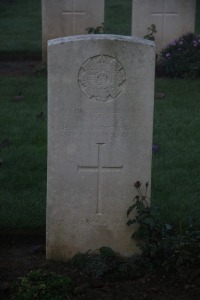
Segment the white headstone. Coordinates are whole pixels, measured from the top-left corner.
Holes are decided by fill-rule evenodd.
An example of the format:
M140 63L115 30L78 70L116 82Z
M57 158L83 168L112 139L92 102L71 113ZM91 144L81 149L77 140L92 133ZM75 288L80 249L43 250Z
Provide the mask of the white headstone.
M96 27L101 25L104 21L104 0L42 0L42 36L43 60L46 61L47 49L47 40L65 36L85 34L87 33L85 29L89 27Z
M134 182L138 180L144 183L151 180L152 129L153 123L154 75L155 49L153 42L131 37L108 35L88 35L56 39L49 41L48 50L48 173L47 196L47 258L65 260L78 252L85 252L90 249L94 250L104 246L110 247L114 250L125 256L133 254L136 248L131 236L134 230L126 225L127 220L126 213L135 194Z
M155 36L156 51L158 52L168 44L182 35L194 31L195 22L196 0L132 0L132 35L140 37L144 37L147 33L147 28L154 24L156 25L157 33L153 36Z

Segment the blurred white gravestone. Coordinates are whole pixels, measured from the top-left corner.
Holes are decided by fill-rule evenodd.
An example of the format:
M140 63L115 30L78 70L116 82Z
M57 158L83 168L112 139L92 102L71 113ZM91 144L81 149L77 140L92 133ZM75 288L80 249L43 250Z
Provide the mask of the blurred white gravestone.
M46 61L47 51L47 40L65 36L86 34L86 28L91 27L96 27L101 25L104 21L104 0L42 0L42 35L43 61Z
M49 41L48 50L48 171L47 194L47 259L66 260L78 252L85 252L90 249L94 250L106 245L124 256L132 255L137 248L130 236L134 229L126 225L127 220L126 211L131 204L135 193L134 183L138 180L144 183L151 180L151 167L154 85L155 50L154 43L149 41L130 37L110 35L88 35L84 36L66 37Z
M195 21L196 5L196 0L136 0L132 0L132 35L140 37L144 37L147 33L147 28L154 24L156 25L157 33L154 35L156 47L157 53L168 44L182 35L190 32L194 32Z

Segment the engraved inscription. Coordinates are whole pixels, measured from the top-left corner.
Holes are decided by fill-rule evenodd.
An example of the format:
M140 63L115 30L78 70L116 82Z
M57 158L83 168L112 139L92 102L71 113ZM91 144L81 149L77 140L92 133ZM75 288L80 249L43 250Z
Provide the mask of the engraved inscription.
M67 107L66 114L68 122L67 124L58 121L50 126L52 133L60 136L75 137L82 139L86 137L101 137L102 139L107 138L125 139L131 135L136 134L142 130L141 125L139 127L135 126L134 119L136 112L140 115L140 110L136 110L132 111L132 109L128 107L118 110L114 112L106 108L101 110L91 112L90 110L76 107ZM60 107L55 110L55 113L59 112ZM117 118L117 124L115 121Z
M95 56L91 58L84 62L79 71L78 80L80 88L85 95L89 98L96 101L101 102L105 102L109 100L115 99L123 90L126 82L126 76L125 71L123 67L119 61L112 57L105 55L98 55L100 56Z
M51 130L56 134L60 136L75 137L83 138L88 137L99 137L99 135L106 137L113 138L111 137L122 138L126 138L131 135L131 131L129 128L117 127L119 128L109 127L101 127L93 129L93 127L91 130L91 126L84 129L80 127L72 128L70 128L62 126L50 126ZM137 133L138 129L135 129L134 132Z
M122 226L124 225L126 220L122 219L106 220L99 219L95 219L91 217L90 218L85 220L75 219L77 218L71 219L67 218L67 220L63 218L57 219L53 219L52 224L52 225L61 226L67 224L67 221L74 226L86 225L87 224L89 226L110 226L111 224L114 226ZM103 216L97 215L101 217Z
M97 205L96 214L102 215L102 209L101 192L101 187L102 179L101 181L102 172L105 171L121 171L121 170L123 167L123 165L119 166L103 166L102 162L101 161L101 148L106 144L102 143L97 143L98 149L98 158L97 165L95 166L79 166L78 164L78 172L83 171L93 171L97 172Z

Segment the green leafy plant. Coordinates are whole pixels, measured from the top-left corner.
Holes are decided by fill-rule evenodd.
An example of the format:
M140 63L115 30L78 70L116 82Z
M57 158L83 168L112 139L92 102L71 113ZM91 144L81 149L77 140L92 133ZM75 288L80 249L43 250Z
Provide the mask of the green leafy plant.
M150 200L147 196L148 183L145 184L145 193L142 192L142 185L138 180L134 185L138 192L133 200L133 204L127 209L127 218L134 210L134 214L133 218L127 221L127 225L137 224L139 226L132 235L132 238L137 241L137 246L141 249L143 257L150 267L162 266L168 269L173 267L177 268L186 263L194 261L197 257L197 252L200 251L200 231L197 226L191 225L186 231L182 232L181 226L178 233L173 229L171 225L162 223L159 216L158 210L150 206Z
M127 218L134 209L135 213L133 218L128 220L127 225L129 226L133 224L139 225L138 229L132 234L132 239L134 239L138 242L137 245L142 251L142 255L152 261L154 265L160 265L164 260L164 256L168 255L168 253L164 253L163 248L166 249L165 242L165 238L169 231L171 231L171 226L166 224L164 225L161 224L158 219L158 212L149 205L150 201L147 197L148 181L145 185L145 193L143 193L141 188L141 184L138 180L135 184L135 188L137 189L138 194L134 197L133 201L133 205L130 206L127 211Z
M86 30L88 34L105 34L106 30L103 22L100 26L94 27L89 27L84 30Z
M144 39L152 40L153 41L155 40L155 36L154 36L157 32L156 26L155 24L151 24L147 29L147 35L144 36Z
M76 269L80 270L83 275L93 280L105 278L105 276L113 275L120 279L135 279L141 277L142 272L144 272L144 267L142 267L142 262L139 255L134 255L130 257L126 258L127 257L122 257L118 254L113 251L110 247L102 247L94 251L89 250L85 253L79 253L75 255L72 259L72 264Z
M12 286L11 295L11 299L16 300L28 300L32 299L45 300L59 300L68 299L71 291L71 286L72 282L70 278L66 276L63 276L48 272L43 272L39 270L37 271L32 271L25 276L21 278Z
M85 253L79 253L75 255L72 259L72 265L81 270L85 275L90 277L94 279L100 278L111 270L115 269L115 263L116 253L109 247L101 247L101 248L95 251L90 250Z
M159 61L157 67L157 72L163 75L171 77L180 77L184 78L187 77L191 77L195 78L200 76L200 35L196 35L193 33L189 33L182 36L178 39L173 41L165 48L161 51Z

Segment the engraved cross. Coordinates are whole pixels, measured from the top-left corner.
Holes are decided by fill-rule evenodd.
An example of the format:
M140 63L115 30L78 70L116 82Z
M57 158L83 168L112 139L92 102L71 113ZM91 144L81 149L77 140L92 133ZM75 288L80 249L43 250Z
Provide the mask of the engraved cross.
M62 15L67 16L72 16L72 28L73 34L75 33L76 17L79 16L84 16L86 14L85 11L77 10L75 8L75 1L73 0L72 3L72 10L70 10L62 11Z
M176 17L178 16L178 12L176 11L168 11L166 7L167 1L168 0L163 0L163 10L160 12L151 12L151 16L160 17L162 18L162 27L161 32L162 36L162 40L163 42L164 35L164 31L167 25L166 23L167 19L167 17Z
M96 214L102 215L102 205L101 192L102 176L102 172L108 171L113 172L118 172L122 170L123 166L124 165L116 166L103 166L101 159L101 151L102 147L106 144L102 143L97 143L98 149L98 153L97 164L96 166L92 166L86 165L88 166L82 166L78 165L78 172L85 171L91 171L97 173L97 203Z

